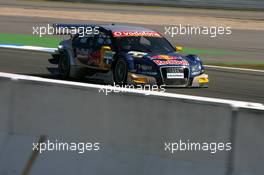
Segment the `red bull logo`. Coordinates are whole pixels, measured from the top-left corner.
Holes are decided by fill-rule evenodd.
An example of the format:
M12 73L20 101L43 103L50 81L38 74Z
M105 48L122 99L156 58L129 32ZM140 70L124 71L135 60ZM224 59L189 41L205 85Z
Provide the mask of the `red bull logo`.
M189 65L189 63L185 60L179 60L174 59L170 60L152 60L158 65L167 65L171 64L184 65Z

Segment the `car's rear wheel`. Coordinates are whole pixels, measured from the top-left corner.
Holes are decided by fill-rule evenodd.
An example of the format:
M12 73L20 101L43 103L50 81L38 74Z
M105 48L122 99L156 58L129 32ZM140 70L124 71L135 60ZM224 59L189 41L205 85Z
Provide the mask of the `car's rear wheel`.
M117 61L114 68L114 79L115 83L119 85L123 85L127 83L127 73L128 71L126 62L122 59L121 59L117 60Z
M70 70L70 61L69 57L67 53L63 53L60 57L58 67L59 70L59 74L62 79L66 79L69 78Z

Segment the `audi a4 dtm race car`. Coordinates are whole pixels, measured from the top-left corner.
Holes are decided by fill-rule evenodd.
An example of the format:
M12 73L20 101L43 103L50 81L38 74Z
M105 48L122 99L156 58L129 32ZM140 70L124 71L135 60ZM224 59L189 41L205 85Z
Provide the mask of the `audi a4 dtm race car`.
M181 48L172 46L166 38L159 33L147 28L131 26L117 25L93 25L71 24L55 24L54 28L66 28L70 29L82 27L84 28L88 27L94 29L92 33L81 35L78 32L69 39L64 40L59 44L58 49L53 55L53 59L52 63L58 64L59 73L61 77L65 79L69 77L86 77L102 81L106 83L122 85L152 85L176 87L208 87L208 75L205 74L204 67L199 57L195 55L186 55L180 54Z

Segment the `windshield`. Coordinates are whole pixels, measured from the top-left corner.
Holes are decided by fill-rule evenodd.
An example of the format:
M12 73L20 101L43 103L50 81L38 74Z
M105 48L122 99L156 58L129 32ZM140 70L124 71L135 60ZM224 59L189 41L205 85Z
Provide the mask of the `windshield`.
M118 51L137 51L149 53L156 52L165 53L170 52L174 52L175 50L171 45L165 38L161 37L141 36L131 36L127 37L115 37Z

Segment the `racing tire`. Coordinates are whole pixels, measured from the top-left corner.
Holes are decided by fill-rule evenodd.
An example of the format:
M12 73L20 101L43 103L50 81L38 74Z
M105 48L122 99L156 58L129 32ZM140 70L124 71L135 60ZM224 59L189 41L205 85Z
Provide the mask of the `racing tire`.
M70 74L70 60L68 54L65 52L60 56L58 66L59 74L60 78L64 79L68 79Z
M127 71L128 73L127 63L122 59L118 59L114 67L113 73L114 75L114 80L115 84L120 85L125 85L127 82Z

